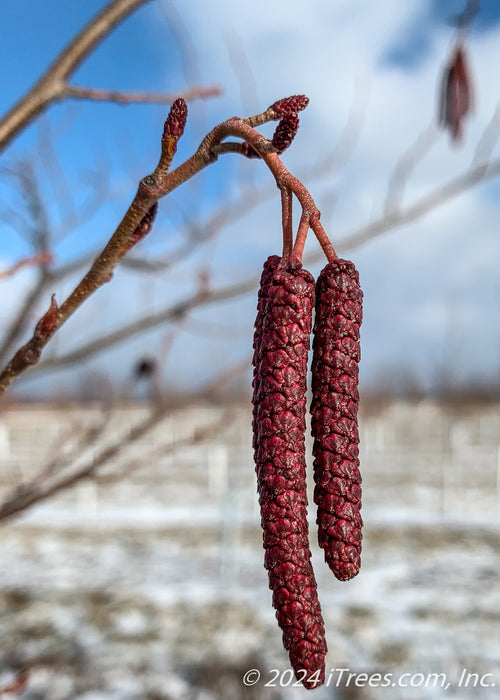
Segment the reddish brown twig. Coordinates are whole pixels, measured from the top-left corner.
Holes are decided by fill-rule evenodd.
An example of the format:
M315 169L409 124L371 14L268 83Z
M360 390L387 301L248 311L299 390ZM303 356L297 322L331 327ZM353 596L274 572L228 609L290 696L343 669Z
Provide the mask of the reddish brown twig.
M35 267L39 265L48 264L53 263L54 257L52 253L48 251L44 251L35 255L22 258L9 267L1 271L0 272L0 280L6 279L13 276L21 269L25 267Z
M176 94L168 93L161 93L137 91L131 91L125 92L76 86L72 85L67 85L64 90L63 97L88 100L113 102L119 104L130 104L134 103L153 104L170 104L177 99L182 98L186 100L203 99L220 96L223 90L218 86L198 87L192 87L186 90Z
M291 262L292 266L296 265L300 265L302 262L303 252L309 227L310 223L306 216L303 213L300 220L297 234L291 257Z
M0 687L0 695L12 694L21 692L24 688L28 680L28 670L24 669L22 671L18 672L16 676L13 681L2 687Z
M281 188L282 216L283 243L282 260L283 267L287 267L292 253L293 243L293 232L292 209L293 202L291 191L286 187Z
M37 324L33 335L29 342L20 348L9 363L4 373L8 376L15 377L29 366L37 363L41 354L41 351L55 331L57 326L58 305L53 294L49 309L42 317Z

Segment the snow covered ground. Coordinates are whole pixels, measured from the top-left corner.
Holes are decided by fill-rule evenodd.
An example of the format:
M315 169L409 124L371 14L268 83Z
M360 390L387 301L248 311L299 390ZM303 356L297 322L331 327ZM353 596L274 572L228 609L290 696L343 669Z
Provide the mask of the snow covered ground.
M328 637L327 686L311 692L294 686L274 615L263 560L247 407L234 407L234 421L224 433L196 447L181 448L144 466L122 482L85 482L0 528L0 688L21 668L29 668L29 679L22 694L7 696L33 700L210 700L218 698L289 698L346 699L499 698L500 686L500 405L468 406L396 402L363 408L361 419L361 455L364 484L364 542L362 571L355 580L343 584L332 578L312 535L314 564ZM0 417L0 485L4 491L18 472L26 476L44 459L51 440L81 416L81 409L62 412L23 407ZM221 409L198 407L177 412L152 440L180 434L214 418ZM260 681L251 687L243 684L243 675L252 669L260 671ZM142 409L121 410L119 425L135 420ZM314 514L311 508L310 527L314 534Z

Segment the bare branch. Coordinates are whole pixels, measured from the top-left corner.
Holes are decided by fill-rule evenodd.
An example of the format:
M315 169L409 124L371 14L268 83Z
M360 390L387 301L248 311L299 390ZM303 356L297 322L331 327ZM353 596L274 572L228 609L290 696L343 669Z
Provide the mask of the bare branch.
M213 149L229 136L235 136L242 139L258 152L272 173L279 188L285 187L295 194L303 208L303 213L329 260L335 259L336 254L319 220L320 214L313 199L303 184L287 170L277 154L268 152L260 147L268 143L250 124L274 120L286 121L307 105L308 99L302 95L279 99L263 113L246 119L234 117L218 125L205 137L195 154L172 172L167 172L184 126L178 130L176 124L178 106L184 101L178 100L173 104L166 122L162 142L160 159L154 172L141 180L133 202L116 230L85 276L59 308L57 319L51 335L66 322L76 309L100 287L112 278L113 270L137 240L136 231L158 200L188 180L216 159ZM44 346L51 336L46 336L45 343L35 336L19 350L0 375L0 396L4 393L7 387L30 365L37 361Z
M417 165L431 149L439 137L439 133L433 121L417 138L415 141L400 158L397 163L389 180L388 188L385 205L385 213L387 217L394 211L398 209L402 200L406 183L412 171Z
M9 267L3 270L0 270L0 280L4 280L13 276L21 269L25 267L35 267L39 265L52 263L54 259L53 254L49 251L43 251L31 256L27 256L20 259Z
M469 170L426 195L413 204L372 221L337 240L336 245L337 249L343 251L352 249L362 245L384 233L395 228L402 226L420 218L439 206L456 197L477 184L500 175L500 158ZM312 264L320 259L320 255L316 253L307 256L306 260L307 264Z
M500 105L498 103L490 120L477 144L472 161L471 167L473 167L486 163L489 159L500 137Z
M104 448L92 459L83 466L67 475L58 478L52 482L46 479L40 481L36 478L29 483L18 486L0 507L0 520L6 519L28 508L34 504L46 499L67 488L84 478L94 475L100 467L121 452L125 445L129 446L144 436L160 422L171 408L164 405L154 410L153 415L149 415L131 429L126 439L121 435L110 445Z
M175 94L169 93L160 93L141 91L128 91L126 92L92 88L80 87L71 85L67 85L63 91L62 98L66 97L78 99L113 102L119 104L143 103L146 104L169 104L180 98L186 100L203 99L222 95L222 90L219 86L197 87L192 87L184 91Z
M17 486L0 506L0 520L5 520L54 495L73 486L84 478L94 478L100 473L101 469L123 454L135 443L146 436L172 412L172 404L164 402L155 406L152 412L129 429L126 434L120 433L113 442L97 451L82 465L66 473L54 473L54 464L49 464L30 482ZM119 470L108 473L103 477L104 481L116 480L149 463L149 456L157 458L185 446L195 445L208 439L219 433L230 425L235 412L227 410L220 418L201 427L196 427L190 435L163 443L149 453L124 463L120 466ZM207 384L204 395L209 395L222 383L219 375ZM233 378L236 371L241 371L241 362L228 377ZM87 438L92 435L92 427L83 435ZM65 467L67 459L58 466Z
M7 146L9 142L39 114L51 104L63 97L68 77L72 74L81 63L115 26L140 6L152 0L114 0L101 11L67 46L30 91L16 104L10 110L0 122L0 152Z
M219 302L228 299L232 299L253 290L258 282L258 276L253 275L242 282L212 290L198 291L191 296L154 314L143 315L137 320L124 325L110 333L79 347L75 350L59 357L49 357L32 370L31 374L45 372L78 363L137 334L165 323L182 319L193 309L202 306Z
M4 695L17 694L21 693L25 687L28 681L29 677L29 672L27 668L25 668L20 670L12 681L5 685L0 688L0 695Z

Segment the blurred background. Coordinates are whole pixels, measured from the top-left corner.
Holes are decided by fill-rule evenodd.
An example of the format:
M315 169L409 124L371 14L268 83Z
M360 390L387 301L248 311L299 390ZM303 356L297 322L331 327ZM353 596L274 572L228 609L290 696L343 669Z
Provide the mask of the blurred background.
M139 180L156 167L164 119L175 96L186 95L190 117L173 166L183 163L213 126L231 116L256 114L283 96L305 93L310 99L293 146L282 155L286 167L303 181L321 209L323 223L338 252L356 263L365 297L362 342L360 424L365 526L364 563L358 579L343 585L333 579L314 542L313 557L328 634L329 667L368 673L448 673L451 688L358 688L341 684L314 691L317 698L496 697L494 687L454 687L463 670L500 679L498 567L500 539L500 369L498 187L500 7L495 0L383 2L255 2L250 5L145 0L110 32L69 77L74 94L49 106L1 148L0 172L0 354L3 367L30 335L54 293L61 304L111 236L134 196ZM113 280L88 299L47 346L39 363L23 374L5 395L0 416L0 619L0 690L18 682L18 698L298 698L307 692L298 688L244 688L241 678L247 668L287 670L264 568L250 436L251 348L259 276L265 258L281 251L281 206L273 178L263 163L227 154L162 201L153 230L116 269ZM0 3L0 115L10 111L68 44L109 3L95 0L63 7L54 0ZM312 233L305 250L305 265L317 276L325 261ZM457 46L466 64L457 67ZM309 522L314 541L314 509Z

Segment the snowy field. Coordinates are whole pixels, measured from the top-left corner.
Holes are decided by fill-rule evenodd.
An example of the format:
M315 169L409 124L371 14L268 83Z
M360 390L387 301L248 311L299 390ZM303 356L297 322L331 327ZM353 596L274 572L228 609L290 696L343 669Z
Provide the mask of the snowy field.
M493 700L500 696L500 405L443 406L430 402L397 402L363 407L361 418L361 457L364 486L364 542L362 570L356 580L342 584L332 577L316 544L313 508L310 519L313 558L328 638L327 686L313 691L292 687L288 661L274 617L263 558L252 456L249 407L235 406L227 429L198 446L182 447L148 461L122 481L86 481L18 518L3 523L0 530L0 687L12 680L17 669L28 668L28 680L22 693L1 696L26 700L183 700L312 698L386 700L444 698ZM67 432L98 417L97 409L49 410L25 406L0 415L0 489L2 493L37 470ZM217 417L223 409L200 406L170 415L153 434L133 448L139 457L168 437L176 440ZM119 410L109 423L112 436L141 416L144 408L130 407ZM261 680L251 687L242 683L245 672L258 669Z

